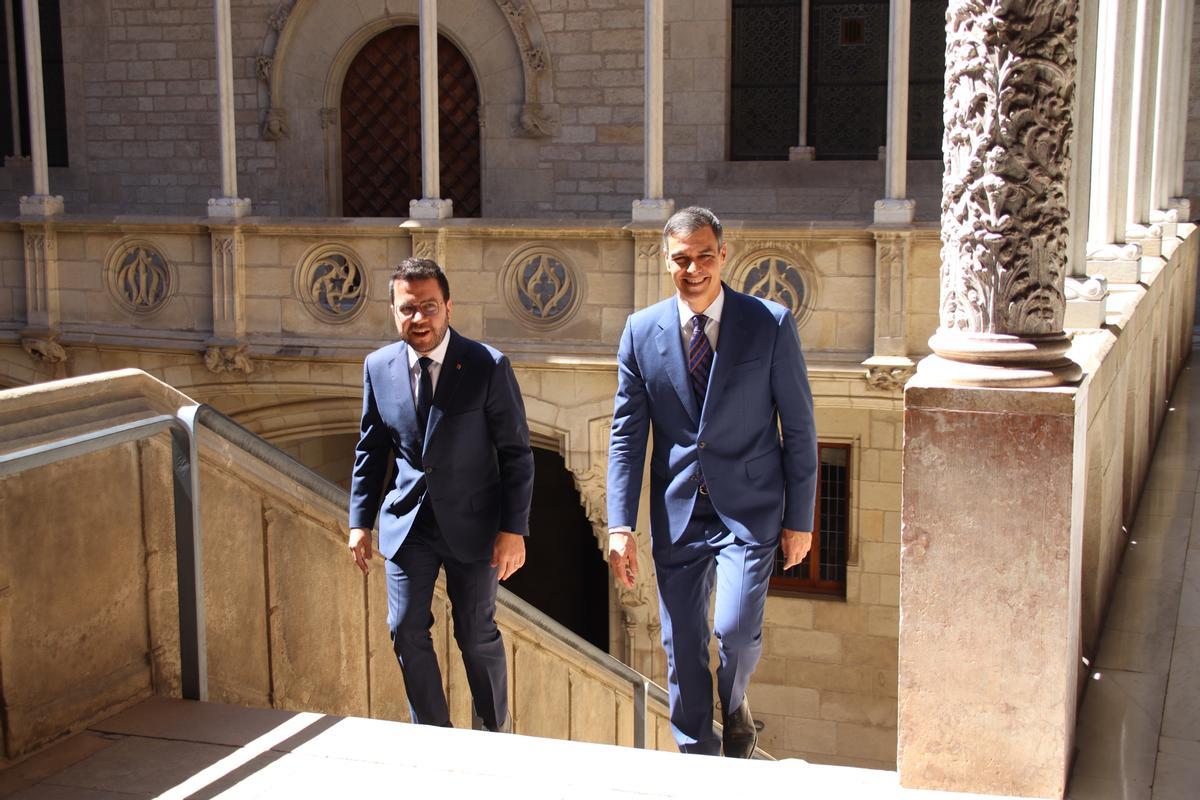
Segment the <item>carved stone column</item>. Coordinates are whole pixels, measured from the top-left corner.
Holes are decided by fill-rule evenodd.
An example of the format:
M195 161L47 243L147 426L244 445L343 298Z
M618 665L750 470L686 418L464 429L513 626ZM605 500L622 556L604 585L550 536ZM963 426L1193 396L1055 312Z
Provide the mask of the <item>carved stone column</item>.
M233 90L233 62L230 0L214 0L214 21L216 45L216 80L218 96L218 126L220 142L221 170L221 197L209 199L208 212L210 217L236 218L249 214L252 209L249 198L237 198L236 136L234 120L235 112Z
M26 327L21 334L22 347L36 362L58 364L66 361L66 351L57 341L60 317L59 268L56 230L49 224L23 224L26 305Z
M440 198L440 157L438 111L439 107L438 90L439 72L437 54L438 29L437 24L437 0L419 0L420 71L422 172L422 198L410 200L410 216L419 219L439 219L452 217L452 200Z
M997 386L1053 386L1078 379L1081 370L1065 356L1070 344L1062 329L1065 304L1063 289L1068 245L1066 183L1075 71L1076 2L1013 0L1003 4L953 0L948 9L944 151L946 170L943 181L940 328L929 341L934 354L919 366L931 379L966 385Z
M634 308L643 308L656 302L667 296L674 290L673 285L667 286L664 281L669 280L662 249L662 234L659 228L634 229L635 268L634 277Z
M645 0L644 111L644 197L633 202L632 215L634 222L663 222L674 212L674 201L663 197L664 189L664 37L665 18L664 0Z
M205 356L205 365L214 373L231 372L250 373L254 368L247 352L245 338L245 273L244 238L240 227L211 227L213 326L213 335L208 344Z
M874 355L862 364L867 368L867 383L874 388L887 391L899 391L914 372L916 364L908 357L907 338L907 296L906 281L911 245L911 230L882 227L874 230L876 255L875 330Z

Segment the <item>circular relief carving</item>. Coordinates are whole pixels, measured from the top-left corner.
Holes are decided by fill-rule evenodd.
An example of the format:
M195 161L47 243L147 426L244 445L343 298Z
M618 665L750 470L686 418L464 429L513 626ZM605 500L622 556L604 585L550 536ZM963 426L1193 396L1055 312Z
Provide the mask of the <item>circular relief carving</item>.
M517 319L539 330L550 330L562 326L574 316L581 301L582 293L574 269L563 255L543 246L535 245L517 251L510 258L503 273L503 288L510 310Z
M106 284L110 295L119 306L130 313L141 315L154 313L162 308L175 290L176 284L174 268L156 246L143 240L127 239L119 242L110 250L106 263Z
M753 252L744 259L735 271L734 286L740 286L742 292L779 303L790 310L798 325L804 322L814 305L813 290L810 279L811 269L802 257L774 250Z
M297 293L308 311L321 321L336 324L349 322L359 315L365 307L367 292L367 274L359 257L350 249L340 245L319 245L308 252L301 261L297 271Z

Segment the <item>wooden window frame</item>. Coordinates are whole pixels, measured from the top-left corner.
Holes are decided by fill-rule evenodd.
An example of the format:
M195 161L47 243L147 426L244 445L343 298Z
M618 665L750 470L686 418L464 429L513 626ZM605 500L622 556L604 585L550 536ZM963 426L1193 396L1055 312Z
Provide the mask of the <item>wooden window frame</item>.
M849 564L850 544L852 529L850 517L852 506L850 488L852 484L852 447L850 443L836 442L818 442L818 468L814 515L814 531L812 548L806 559L808 578L799 578L776 575L774 569L769 585L769 593L776 595L801 596L815 596L826 599L833 598L844 599L846 595L846 581L822 580L819 575L821 540L821 513L822 480L820 472L820 455L823 450L846 450L846 477L847 491L845 499L845 529L844 558Z

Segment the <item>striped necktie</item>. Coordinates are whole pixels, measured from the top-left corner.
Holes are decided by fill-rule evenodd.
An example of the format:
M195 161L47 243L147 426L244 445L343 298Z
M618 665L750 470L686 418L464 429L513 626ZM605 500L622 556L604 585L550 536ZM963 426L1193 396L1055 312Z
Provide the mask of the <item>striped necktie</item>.
M705 333L705 326L708 318L702 314L697 314L692 319L693 332L689 343L688 360L688 370L693 391L697 400L698 408L703 408L708 382L713 360L713 352L708 338Z

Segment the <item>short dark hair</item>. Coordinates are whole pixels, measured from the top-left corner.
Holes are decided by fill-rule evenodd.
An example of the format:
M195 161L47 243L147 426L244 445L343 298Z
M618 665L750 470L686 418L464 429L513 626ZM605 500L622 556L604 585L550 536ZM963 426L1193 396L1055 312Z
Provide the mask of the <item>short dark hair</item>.
M448 301L450 297L450 290L448 280L444 272L436 262L430 259L415 257L409 257L400 262L394 270L388 283L389 289L389 303L394 305L394 285L396 280L409 281L415 281L433 279L437 281L443 296L443 301Z
M708 207L690 206L674 213L665 224L663 232L663 248L666 249L668 237L673 236L677 237L690 234L705 227L711 228L719 246L723 245L723 230L720 220Z

